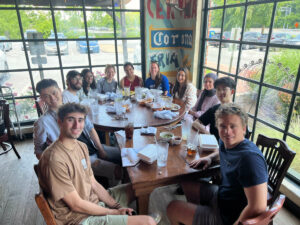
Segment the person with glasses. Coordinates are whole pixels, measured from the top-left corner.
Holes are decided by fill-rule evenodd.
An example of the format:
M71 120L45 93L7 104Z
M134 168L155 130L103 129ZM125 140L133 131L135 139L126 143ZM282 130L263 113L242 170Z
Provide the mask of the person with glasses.
M236 84L235 85L235 81L232 78L228 77L221 77L223 78L219 78L214 82L214 86L216 90L216 94L220 102L220 104L215 105L209 109L196 120L193 123L193 127L198 130L199 130L200 133L214 134L216 138L218 142L219 140L219 135L218 130L215 123L215 113L222 104L231 103L232 101L232 97L234 93ZM206 126L209 125L209 131L207 131Z
M115 67L112 65L107 64L105 68L105 77L101 79L97 82L97 92L103 94L107 93L108 92L113 92L115 93L117 89L118 84L114 77L115 75Z
M80 101L81 101L85 98L92 97L93 99L97 93L96 83L95 78L92 71L89 69L83 69L81 73L82 79L83 77L82 87L79 91L77 95L78 95Z
M129 87L130 89L130 91L134 91L136 86L141 87L143 86L143 82L142 78L141 78L134 74L134 67L132 63L128 62L126 62L123 67L126 74L126 76L120 80L120 85L123 90L125 87Z
M220 185L213 184L200 180L184 181L181 185L186 196L187 201L174 201L170 203L167 209L168 217L172 225L182 224L191 225L237 225L241 221L258 216L265 211L267 207L268 185L268 174L266 161L260 149L252 142L245 138L247 127L248 115L241 107L233 103L227 103L220 106L216 111L215 118L220 138L219 147L207 156L192 161L189 166L193 168L198 168L207 169L213 161L220 161L221 182Z
M168 78L164 75L160 73L160 69L159 65L157 61L151 61L149 74L149 78L145 80L145 87L151 89L158 89L163 91L163 95L167 96L171 96L170 91L169 82Z
M63 102L64 104L69 102L73 103L71 102L79 103L79 91L82 87L82 81L83 79L81 75L78 71L74 70L72 70L67 73L66 84L67 82L67 89L62 92L63 100Z
M204 90L201 91L195 105L192 108L189 112L189 114L193 119L194 120L198 118L210 108L220 103L217 96L216 95L216 91L214 87L214 83L217 78L216 74L212 73L209 73L204 76Z
M189 82L189 70L185 67L183 68L179 68L177 73L176 80L173 90L173 94L174 98L177 98L182 100L185 104L186 111L189 111L191 107L195 105L197 99L196 96L196 89L193 84Z

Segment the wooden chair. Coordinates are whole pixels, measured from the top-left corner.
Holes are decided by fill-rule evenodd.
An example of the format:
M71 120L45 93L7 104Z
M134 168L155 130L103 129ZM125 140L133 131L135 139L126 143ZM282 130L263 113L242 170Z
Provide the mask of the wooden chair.
M273 224L273 219L280 210L282 207L285 200L285 196L284 195L280 195L276 200L273 205L273 206L266 210L265 212L258 216L254 218L247 219L239 222L239 225L266 225Z
M41 188L40 187L40 192L35 195L35 200L38 207L47 225L57 225L57 224L51 210L47 201L45 197ZM38 178L38 176L37 166L35 163L34 168L35 172Z
M9 104L5 101L7 100L0 100L0 119L3 123L2 122L3 129L0 135L0 144L3 149L4 152L1 152L0 155L4 154L8 152L9 152L12 148L18 158L19 159L21 158L18 152L15 147L13 142L13 138L10 132L11 122L9 116ZM5 131L6 129L6 133Z
M40 98L36 100L35 99L36 110L37 108L38 116L39 116L43 115L48 109L48 107L44 101L43 102Z
M268 166L268 172L269 176L268 181L268 205L272 205L275 200L279 195L279 189L281 184L294 157L296 153L289 148L287 144L283 141L275 138L270 138L263 135L259 133L256 144L261 150L265 158L266 162Z

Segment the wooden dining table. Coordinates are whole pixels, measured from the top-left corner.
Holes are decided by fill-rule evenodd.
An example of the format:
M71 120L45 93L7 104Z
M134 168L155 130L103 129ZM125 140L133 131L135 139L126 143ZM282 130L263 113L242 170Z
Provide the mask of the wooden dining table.
M167 163L166 167L158 168L156 161L150 165L141 161L137 165L126 168L135 194L137 198L138 208L138 212L141 214L148 214L148 209L149 197L151 193L155 188L171 184L179 183L185 180L189 180L216 175L219 171L219 165L213 165L206 170L198 169L194 169L189 166L188 163L195 159L197 159L207 153L201 153L201 155L199 150L194 156L188 156L186 149L186 141L182 141L180 145L169 146ZM154 136L141 135L141 129L134 129L133 139L126 140L124 131L119 131L115 133L120 149L127 148L134 148L139 149L149 144L153 144L156 142ZM181 127L178 127L170 131L176 135L181 136ZM158 141L160 132L167 130L163 127L158 127L156 135ZM191 132L197 132L192 129L191 127Z
M174 124L180 121L184 117L185 113L185 106L184 102L178 99L174 99L172 102L180 106L177 116L170 119L161 119L154 117L154 113L151 108L145 106L141 106L138 102L132 102L132 107L129 112L125 113L126 119L119 120L115 118L115 114L106 112L106 110L109 103L101 104L98 105L98 110L97 114L92 116L93 123L96 130L103 131L105 132L105 139L106 143L109 143L109 132L114 132L120 130L124 130L129 121L132 122L135 129L147 126L157 127L160 126L165 126L170 124Z

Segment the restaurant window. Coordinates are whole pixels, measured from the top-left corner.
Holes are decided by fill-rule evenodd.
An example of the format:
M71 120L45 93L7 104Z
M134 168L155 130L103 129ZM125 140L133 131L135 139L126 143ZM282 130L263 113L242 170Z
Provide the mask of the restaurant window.
M249 116L249 129L253 131L252 140L256 141L258 134L262 133L268 136L285 140L291 149L300 155L300 86L299 82L300 76L300 0L259 0L204 0L203 5L203 29L201 43L202 54L200 61L201 68L199 77L203 78L206 73L213 72L220 76L231 76L237 83L234 101L244 107ZM300 184L300 157L296 156L288 172L290 178ZM200 78L198 86L201 87L202 83Z
M61 89L66 88L65 79L68 71L74 69L80 71L85 68L91 68L97 79L103 76L106 64L115 64L116 72L115 78L119 81L124 75L123 64L128 61L132 62L135 66L135 74L142 76L142 45L143 9L143 1L137 0L107 0L101 1L85 0L0 0L0 84L11 88L16 104L16 108L20 121L24 124L33 122L38 116L35 107L35 100L39 97L34 87L42 78L50 78L56 80ZM15 120L14 116L10 117Z

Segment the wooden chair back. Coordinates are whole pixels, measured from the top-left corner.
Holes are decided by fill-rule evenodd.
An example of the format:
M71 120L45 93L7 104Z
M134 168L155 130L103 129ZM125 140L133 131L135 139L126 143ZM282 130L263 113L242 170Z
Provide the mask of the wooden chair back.
M280 186L287 172L288 168L289 168L296 153L289 148L287 144L283 141L275 138L270 138L263 135L259 134L257 139L256 144L261 150L265 158L268 168L268 176L269 174L268 183L268 205L272 205L276 198L278 197L279 193Z
M239 222L239 225L267 225L272 224L273 219L283 206L285 200L285 196L284 195L280 195L276 200L273 205L272 207L271 207L263 213L260 215L254 218L247 219Z
M47 225L57 225L57 224L51 210L47 201L45 197L41 188L40 187L40 192L35 195L35 200L38 207ZM35 172L38 178L38 176L37 166L35 163L34 168Z

